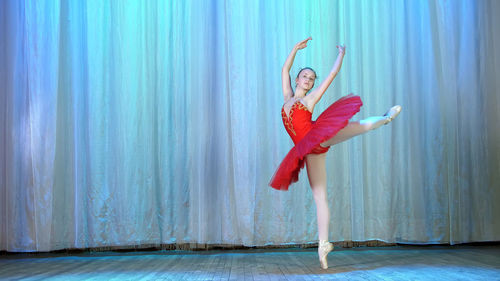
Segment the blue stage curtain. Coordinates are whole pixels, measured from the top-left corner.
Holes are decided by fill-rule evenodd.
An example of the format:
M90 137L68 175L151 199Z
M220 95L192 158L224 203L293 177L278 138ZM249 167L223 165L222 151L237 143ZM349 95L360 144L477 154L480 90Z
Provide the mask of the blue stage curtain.
M250 246L316 242L316 213L305 171L287 193L274 190L266 185L292 144L282 125L280 111L283 103L280 75L283 62L295 43L311 35L313 39L307 48L298 52L291 74L293 79L301 67L313 66L321 80L326 77L337 55L336 44L345 43L347 48L342 70L315 109L314 117L338 98L351 92L361 95L365 105L355 119L382 114L395 103L403 106L402 114L390 125L331 148L327 158L328 187L331 216L330 237L332 241L364 241L374 239L390 242L417 243L455 243L500 240L500 16L500 0L420 1L300 1L105 1L5 0L0 2L0 251L49 251L58 249L182 243L234 244Z

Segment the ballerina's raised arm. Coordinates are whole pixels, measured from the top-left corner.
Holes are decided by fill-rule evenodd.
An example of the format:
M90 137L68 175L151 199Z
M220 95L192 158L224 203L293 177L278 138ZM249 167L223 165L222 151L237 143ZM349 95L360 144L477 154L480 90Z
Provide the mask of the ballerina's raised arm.
M345 45L338 45L337 48L339 52L335 62L329 74L314 91L313 89L307 96L307 102L312 105L309 107L313 108L315 104L319 101L325 92L339 72L342 65L343 60L345 53Z
M291 84L291 80L290 75L289 73L294 61L297 51L303 49L307 46L307 42L313 38L309 37L308 38L299 42L295 45L290 53L287 58L282 68L282 88L284 97L284 101L285 103L291 98L295 95L294 94Z

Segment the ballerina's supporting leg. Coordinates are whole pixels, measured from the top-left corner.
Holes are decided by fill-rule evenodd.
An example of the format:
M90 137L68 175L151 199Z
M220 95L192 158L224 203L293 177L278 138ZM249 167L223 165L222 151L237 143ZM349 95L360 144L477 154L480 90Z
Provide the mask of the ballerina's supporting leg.
M329 216L329 210L327 197L326 172L325 163L326 153L321 154L310 154L306 156L306 166L309 180L316 206L317 212L318 235L319 239L318 254L321 266L324 270L328 268L327 259L327 255L333 248L332 244L328 242Z
M309 181L312 191L314 200L316 205L318 222L318 230L319 240L328 240L329 206L328 208L326 177L326 170L325 165L326 153L321 154L310 154L306 156L306 164Z

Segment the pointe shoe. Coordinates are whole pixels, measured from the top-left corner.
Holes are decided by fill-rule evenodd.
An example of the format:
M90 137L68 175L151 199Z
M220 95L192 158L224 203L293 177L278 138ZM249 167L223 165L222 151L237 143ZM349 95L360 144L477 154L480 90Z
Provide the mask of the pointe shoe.
M386 122L383 124L385 125L389 123L395 118L398 116L402 109L402 108L400 105L396 105L392 107L383 115L386 117Z
M327 257L328 253L332 251L333 250L333 246L332 243L331 243L326 240L319 240L318 251L319 259L321 268L323 269L327 269L328 267Z

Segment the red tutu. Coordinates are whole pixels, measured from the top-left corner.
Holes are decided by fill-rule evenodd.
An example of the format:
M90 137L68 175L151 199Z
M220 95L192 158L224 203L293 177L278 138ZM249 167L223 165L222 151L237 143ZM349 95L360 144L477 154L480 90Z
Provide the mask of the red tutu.
M319 116L315 122L311 120L312 113L299 101L293 104L288 117L284 109L282 109L282 117L285 127L295 144L295 145L285 157L272 178L269 184L272 187L279 190L288 190L288 186L298 181L298 175L300 171L304 166L305 156L312 153L314 154L325 153L328 149L319 145L332 137L348 124L348 120L357 113L362 105L360 97L351 94L341 98L331 105Z

